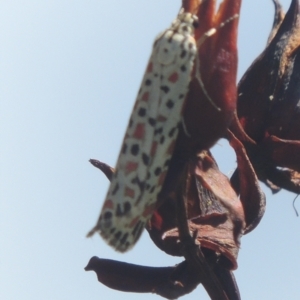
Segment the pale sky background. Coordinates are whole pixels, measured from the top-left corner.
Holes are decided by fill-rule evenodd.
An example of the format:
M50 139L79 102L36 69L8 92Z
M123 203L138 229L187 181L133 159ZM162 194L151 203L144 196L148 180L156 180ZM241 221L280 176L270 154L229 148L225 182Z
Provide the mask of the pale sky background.
M84 268L92 255L150 266L171 266L181 261L162 252L152 243L146 231L134 249L125 254L116 253L97 236L89 240L84 237L96 222L108 187L108 179L88 163L88 158L97 158L111 165L115 164L123 136L151 49L155 36L170 25L179 10L181 0L107 0L66 1L62 0L0 0L0 185L0 300L38 300L163 299L157 295L124 293L112 290L99 283L94 272L85 272ZM292 204L295 195L284 191L274 196L264 188L267 194L267 208L264 218L255 231L243 237L238 260L239 267L235 274L243 300L264 299L280 300L285 299L293 300L300 299L300 218L296 217ZM239 79L258 54L263 50L273 21L273 5L271 0L244 0L240 19L239 42ZM213 151L223 172L229 176L235 168L235 157L225 141L220 141ZM195 291L181 299L210 299L200 285ZM285 10L289 5L291 0L282 0ZM300 199L295 203L300 212Z

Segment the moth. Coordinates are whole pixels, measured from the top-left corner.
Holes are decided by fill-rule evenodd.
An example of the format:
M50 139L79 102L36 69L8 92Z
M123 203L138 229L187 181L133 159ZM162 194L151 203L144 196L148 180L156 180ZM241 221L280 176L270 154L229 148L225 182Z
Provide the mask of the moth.
M194 30L198 23L198 17L191 13L180 12L169 28L160 34L155 40L153 48L129 122L118 159L115 171L113 176L96 226L88 233L88 237L97 232L113 247L118 251L124 252L130 249L138 240L147 222L151 217L155 209L157 197L163 185L178 133L179 126L182 121L182 111L185 99L187 94L197 52L197 44L194 38Z

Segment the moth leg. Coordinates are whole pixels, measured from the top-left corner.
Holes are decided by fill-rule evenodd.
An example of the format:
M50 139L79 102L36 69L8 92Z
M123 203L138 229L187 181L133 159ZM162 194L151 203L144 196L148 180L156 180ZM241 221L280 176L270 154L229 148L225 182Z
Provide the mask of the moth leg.
M115 169L104 163L98 160L94 159L90 159L89 161L93 166L97 168L104 173L104 174L108 179L110 182L112 179L112 177L115 171Z

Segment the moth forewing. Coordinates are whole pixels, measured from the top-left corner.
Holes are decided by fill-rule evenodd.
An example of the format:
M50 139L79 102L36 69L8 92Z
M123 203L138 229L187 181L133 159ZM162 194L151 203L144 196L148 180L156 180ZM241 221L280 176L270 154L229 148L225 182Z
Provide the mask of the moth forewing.
M184 101L187 94L197 50L194 34L194 27L197 17L190 13L181 13L168 29L158 36L154 43L153 50L132 112L116 167L116 171L112 179L100 216L96 225L87 235L90 236L97 232L113 247L118 251L125 252L135 244L153 213L157 199L157 196L161 189L168 169L168 162L172 155L173 145L176 140L178 132L178 126L181 121Z

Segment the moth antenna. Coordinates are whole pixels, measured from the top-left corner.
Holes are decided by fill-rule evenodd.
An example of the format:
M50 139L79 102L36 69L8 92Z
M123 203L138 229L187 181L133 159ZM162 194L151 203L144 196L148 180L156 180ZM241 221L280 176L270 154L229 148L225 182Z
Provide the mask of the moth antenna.
M293 207L295 211L297 217L299 217L299 215L296 207L295 206L295 202L297 198L299 195L299 194L294 198L293 203Z
M197 48L199 49L201 46L206 40L208 38L215 34L216 32L227 24L236 19L239 17L239 14L234 15L223 22L219 24L219 26L210 29L202 35L202 36L197 42ZM209 101L217 111L221 111L221 108L218 107L211 98L206 90L206 89L202 80L201 74L200 71L200 61L198 55L196 58L196 78L198 81L204 94Z
M186 136L191 137L191 135L188 130L184 120L184 118L182 118L182 121L181 121L184 132L186 135Z
M196 60L196 78L198 81L204 94L209 101L212 105L217 111L221 111L221 110L214 102L211 98L206 90L205 86L202 80L200 72L200 61L197 55Z

